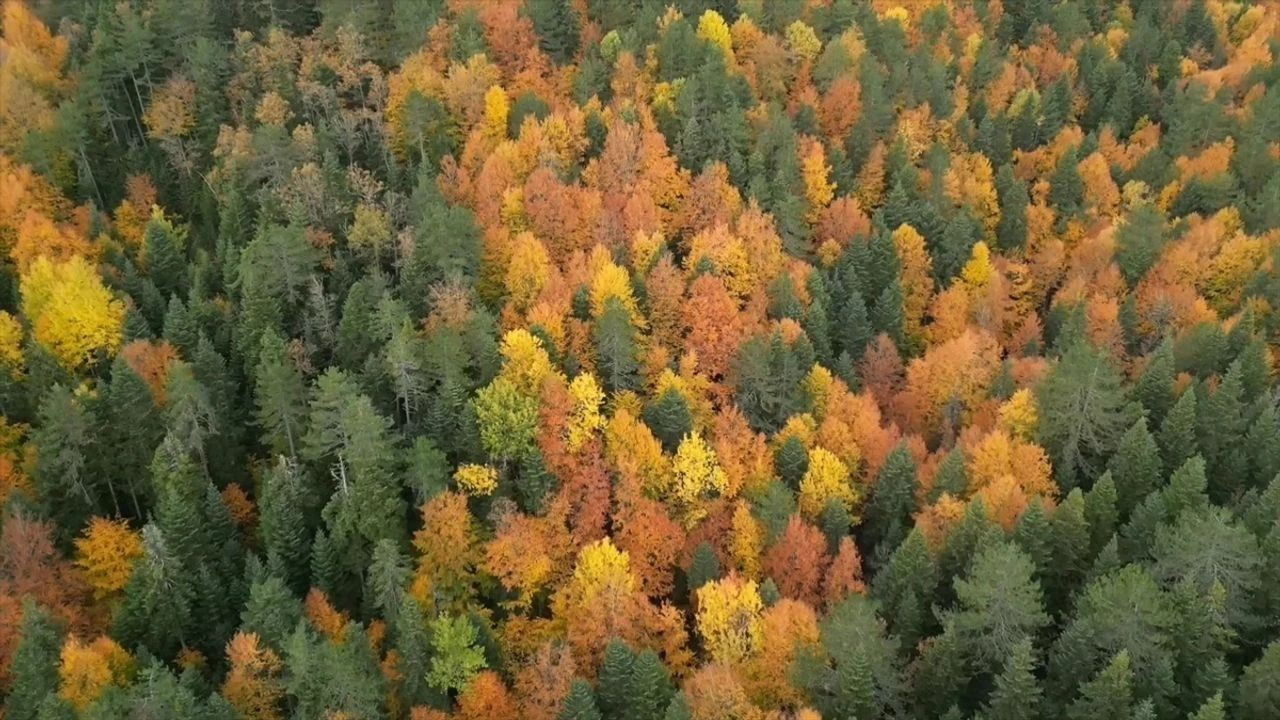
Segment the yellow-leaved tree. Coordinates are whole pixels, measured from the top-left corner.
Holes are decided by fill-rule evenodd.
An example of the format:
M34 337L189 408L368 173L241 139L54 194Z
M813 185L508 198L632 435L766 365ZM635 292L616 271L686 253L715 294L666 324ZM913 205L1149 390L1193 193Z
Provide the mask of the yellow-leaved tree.
M707 514L702 502L727 491L728 478L719 464L714 451L698 433L694 432L685 437L678 446L673 463L670 494L673 502L682 513L686 526L691 526Z
M740 662L756 653L763 643L763 603L755 582L741 579L732 574L725 578L705 583L697 592L697 627L707 651L715 661L732 665Z
M91 704L111 685L126 687L131 680L134 670L133 658L115 641L104 635L87 644L74 637L68 639L62 649L59 670L59 696L70 704L78 711L82 711Z
M33 329L33 337L51 352L64 367L74 370L90 364L102 355L110 355L119 347L125 312L124 304L112 296L93 267L84 259L78 256L56 264L44 257L38 258L21 278L22 309Z
M84 571L84 576L96 598L100 599L112 596L124 589L129 579L136 561L143 553L141 535L122 520L112 520L100 517L93 517L79 539L75 540L76 554L76 564Z
M847 510L852 512L857 496L850 482L850 472L848 467L834 454L822 447L815 447L809 454L809 464L799 484L799 506L802 513L811 518L817 518L831 501L837 501Z
M567 425L567 445L572 452L579 448L605 426L605 420L600 410L604 400L604 393L591 373L580 373L569 386L569 393L573 402L572 409Z

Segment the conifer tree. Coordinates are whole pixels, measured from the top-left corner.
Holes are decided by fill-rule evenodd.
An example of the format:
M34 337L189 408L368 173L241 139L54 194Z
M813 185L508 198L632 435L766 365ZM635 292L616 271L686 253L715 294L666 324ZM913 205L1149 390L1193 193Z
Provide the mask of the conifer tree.
M4 717L16 720L37 720L42 702L57 690L59 653L62 643L61 633L49 613L31 601L27 601L22 607L21 621L18 625L18 641L10 662L11 672L7 694L3 703Z

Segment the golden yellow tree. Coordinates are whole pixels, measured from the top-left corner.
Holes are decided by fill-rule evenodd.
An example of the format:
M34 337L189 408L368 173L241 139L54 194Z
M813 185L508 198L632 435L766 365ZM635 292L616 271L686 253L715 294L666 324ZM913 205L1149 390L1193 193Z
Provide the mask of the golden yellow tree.
M110 637L101 636L87 645L74 637L68 639L62 649L59 670L59 696L80 712L91 704L111 685L123 687L130 682L134 669L133 658Z
M697 27L697 37L706 41L718 48L725 54L726 58L732 59L733 55L732 39L730 29L724 18L717 11L708 9L702 15L699 19Z
M129 579L136 561L141 556L143 551L140 533L130 528L125 521L94 517L76 541L76 563L81 569L96 598L100 599L111 596L123 590Z
M815 447L809 454L809 464L799 484L799 506L802 513L811 518L817 518L831 501L837 501L848 511L852 511L857 498L856 494L850 482L850 470L836 455L822 447Z
M21 280L22 310L32 325L34 338L47 348L68 369L78 369L92 362L100 355L112 353L119 347L125 312L124 304L112 296L95 270L83 258L74 257L57 265L42 257L35 261Z
M697 628L708 653L715 661L732 665L739 663L755 654L762 646L764 629L762 620L763 606L756 582L731 576L706 583L697 592Z
M824 147L821 142L815 140L805 144L801 161L806 200L808 204L807 219L811 224L816 224L834 197L836 184L829 179L831 170L826 160Z
M924 340L922 327L925 313L931 302L933 293L932 261L925 244L923 236L911 225L903 224L894 231L892 236L901 264L901 286L903 290L903 310L905 335L913 342L922 344Z
M468 495L475 496L488 496L497 488L498 482L497 470L490 466L474 464L463 464L457 468L454 474L454 480L462 491Z
M604 400L604 393L591 373L581 373L570 383L569 392L572 402L572 407L566 430L567 434L566 442L570 451L574 451L579 448L605 426L605 420L600 410Z
M724 492L728 487L728 478L719 464L714 451L698 433L694 432L685 437L678 447L672 464L671 499L680 511L687 526L691 526L706 516L705 501Z

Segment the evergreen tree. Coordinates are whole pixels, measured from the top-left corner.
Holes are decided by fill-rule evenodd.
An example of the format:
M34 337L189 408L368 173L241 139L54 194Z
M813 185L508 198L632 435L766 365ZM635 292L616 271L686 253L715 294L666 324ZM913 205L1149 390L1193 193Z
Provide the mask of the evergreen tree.
M301 438L305 431L307 393L301 374L288 353L283 340L271 330L262 334L262 345L258 355L258 365L254 371L255 385L256 422L263 432L273 451L297 459Z
M1079 212L1083 203L1084 193L1084 186L1077 167L1078 161L1077 151L1072 149L1061 156L1050 178L1049 201L1062 217L1069 217Z
M1188 387L1179 397L1163 421L1160 431L1160 443L1165 470L1170 471L1179 467L1187 460L1198 453L1198 448L1196 432L1197 422L1197 401L1194 387Z
M1121 517L1126 517L1140 500L1156 488L1162 475L1159 451L1154 439L1148 430L1145 417L1140 417L1122 437L1108 465L1108 470L1114 481L1117 495L1116 508Z
M1032 641L1028 638L1015 644L1005 661L1002 671L997 677L985 709L985 716L990 720L1033 720L1040 717L1038 711L1043 696L1035 672L1036 661Z
M605 388L612 392L637 388L639 367L634 328L626 310L615 296L605 301L604 311L596 321L593 335L596 347L601 378Z
M536 0L528 6L527 11L539 36L539 43L542 48L552 59L561 64L568 63L577 54L579 46L579 21L571 3L566 0Z
M597 687L597 696L602 716L607 719L621 720L628 716L628 711L634 698L631 694L633 674L636 658L635 654L622 639L614 638L606 646L602 663L599 672Z
M937 572L920 529L913 529L889 558L884 568L875 578L871 594L882 603L891 628L900 641L900 647L905 650L910 649L931 631L934 621L931 610L937 579Z
M627 720L663 720L663 716L673 697L675 690L671 682L670 673L657 654L651 649L646 648L636 655L632 670L627 697L626 711L622 716Z
M1102 464L1114 449L1124 430L1133 422L1136 409L1125 402L1121 388L1121 379L1108 358L1085 343L1077 343L1068 348L1056 366L1037 389L1037 403L1040 417L1039 432L1041 443L1049 453L1059 485L1066 489L1093 480L1103 471Z
M645 405L643 419L663 445L664 450L674 454L680 443L693 429L693 418L688 406L681 394L673 388L669 388L654 400Z
M1007 164L1001 165L996 177L996 185L997 195L1000 206L1000 218L996 234L998 247L1005 252L1021 250L1025 245L1027 232L1026 210L1029 204L1029 196L1025 183L1016 178L1011 167Z
M877 565L883 564L894 549L898 547L911 529L911 517L915 509L916 477L915 463L905 445L899 445L886 459L879 472L865 509L865 519L862 527L865 546L872 548L872 558Z
M61 634L48 612L31 601L26 601L21 610L21 619L17 629L18 640L10 662L11 672L6 696L2 705L5 717L14 720L37 720L42 702L58 690L59 651L62 645Z
M1110 663L1093 679L1081 687L1080 695L1068 708L1068 717L1072 720L1128 720L1131 716L1131 707L1133 702L1131 661L1127 651L1122 650L1114 656Z
M286 641L302 618L302 605L281 579L275 575L264 573L250 584L248 597L241 615L241 630L254 633L267 645L278 650L282 649Z
M1085 496L1084 515L1089 526L1091 554L1096 554L1111 539L1118 527L1119 519L1117 490L1109 472L1103 474Z
M691 564L687 573L687 585L691 596L698 589L708 582L718 579L721 575L721 567L718 559L713 549L709 543L705 541L697 546L694 551Z
M1172 342L1166 339L1149 358L1148 362L1133 389L1133 397L1146 408L1150 424L1158 428L1173 405L1174 359Z
M596 705L595 699L590 684L579 678L574 680L566 697L561 711L557 720L602 720L602 716Z

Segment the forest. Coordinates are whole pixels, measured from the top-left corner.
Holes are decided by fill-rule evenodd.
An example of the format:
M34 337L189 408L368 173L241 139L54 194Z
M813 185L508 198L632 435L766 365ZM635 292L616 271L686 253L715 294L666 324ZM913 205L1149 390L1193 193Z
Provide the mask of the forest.
M1280 0L0 0L0 720L1280 720Z

